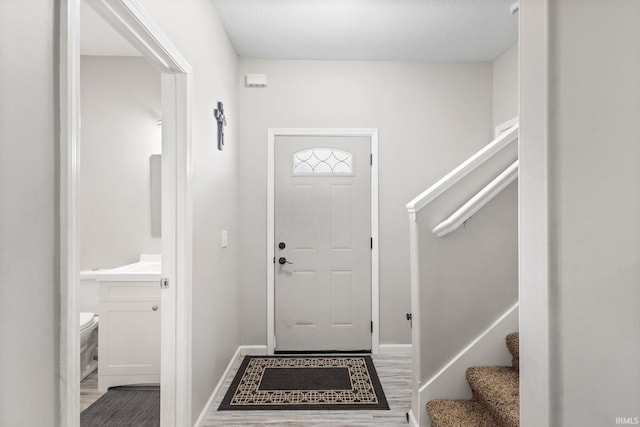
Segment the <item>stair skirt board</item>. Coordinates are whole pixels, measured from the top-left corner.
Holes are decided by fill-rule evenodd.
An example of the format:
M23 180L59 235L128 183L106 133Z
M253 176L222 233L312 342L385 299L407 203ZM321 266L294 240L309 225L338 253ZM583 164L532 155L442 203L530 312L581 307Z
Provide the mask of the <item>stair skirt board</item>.
M417 425L431 427L430 419L426 411L426 405L429 400L450 399L472 399L472 393L466 380L466 369L472 366L511 365L511 356L505 345L505 336L519 329L519 303L516 303L447 364L441 371L437 373L419 388L417 406L412 408L412 415L417 418Z

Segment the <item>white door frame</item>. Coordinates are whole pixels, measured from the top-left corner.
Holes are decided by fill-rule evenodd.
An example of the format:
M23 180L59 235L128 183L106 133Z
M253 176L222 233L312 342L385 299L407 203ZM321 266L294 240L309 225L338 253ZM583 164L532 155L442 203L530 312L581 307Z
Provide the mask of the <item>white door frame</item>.
M277 136L320 136L355 137L359 136L370 137L372 158L371 177L371 235L373 239L373 247L371 253L371 314L373 323L372 342L372 354L378 354L379 350L379 249L378 226L378 128L269 128L267 144L267 213L267 354L274 354L275 342L275 265L273 261L275 256L275 164L275 142Z
M192 215L191 169L191 120L192 82L191 67L170 42L136 0L88 0L89 4L145 57L161 74L162 110L162 276L169 279L170 287L161 291L161 423L162 427L191 425L191 279ZM60 252L60 421L56 424L71 427L79 426L80 364L80 350L77 299L80 264L79 226L80 114L80 0L65 0L61 2L60 25Z

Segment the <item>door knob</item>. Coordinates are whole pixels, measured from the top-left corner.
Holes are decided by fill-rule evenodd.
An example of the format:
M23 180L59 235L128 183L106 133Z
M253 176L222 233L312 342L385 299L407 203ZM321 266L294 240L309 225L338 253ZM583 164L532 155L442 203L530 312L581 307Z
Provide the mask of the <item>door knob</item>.
M283 265L286 264L293 264L293 263L288 261L285 257L280 257L278 260L279 264Z
M157 305L153 305L152 308L153 311L157 311L158 307Z

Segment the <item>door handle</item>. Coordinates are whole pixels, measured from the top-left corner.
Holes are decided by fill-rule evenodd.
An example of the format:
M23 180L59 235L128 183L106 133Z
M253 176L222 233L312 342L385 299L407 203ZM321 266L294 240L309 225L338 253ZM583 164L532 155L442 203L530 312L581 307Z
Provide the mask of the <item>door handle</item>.
M279 264L283 265L286 264L293 264L293 263L288 261L285 257L280 257L278 260Z

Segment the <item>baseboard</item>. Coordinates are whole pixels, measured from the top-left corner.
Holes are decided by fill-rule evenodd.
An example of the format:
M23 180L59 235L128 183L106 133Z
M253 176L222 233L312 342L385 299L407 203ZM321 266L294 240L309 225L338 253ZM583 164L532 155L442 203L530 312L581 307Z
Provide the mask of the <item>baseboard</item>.
M454 357L450 361L447 365L434 375L419 389L417 409L420 413L414 414L420 427L430 427L430 422L426 410L426 404L429 400L438 399L470 399L472 395L465 376L466 368L473 366L511 366L511 356L505 344L505 338L507 334L518 330L518 321L519 305L517 302L503 314L482 333Z
M265 345L245 345L239 347L240 355L244 356L247 355L257 355L259 356L268 354L267 353L267 346Z
M218 394L222 389L226 378L230 375L236 360L240 357L247 355L267 355L267 345L247 345L245 346L239 346L232 357L212 393L206 404L194 425L194 427L201 427L206 419L206 415L212 406Z
M383 355L388 354L405 354L409 355L412 354L412 344L379 344L379 354Z
M412 427L419 427L419 424L413 413L413 409L408 412L409 418L409 425Z

